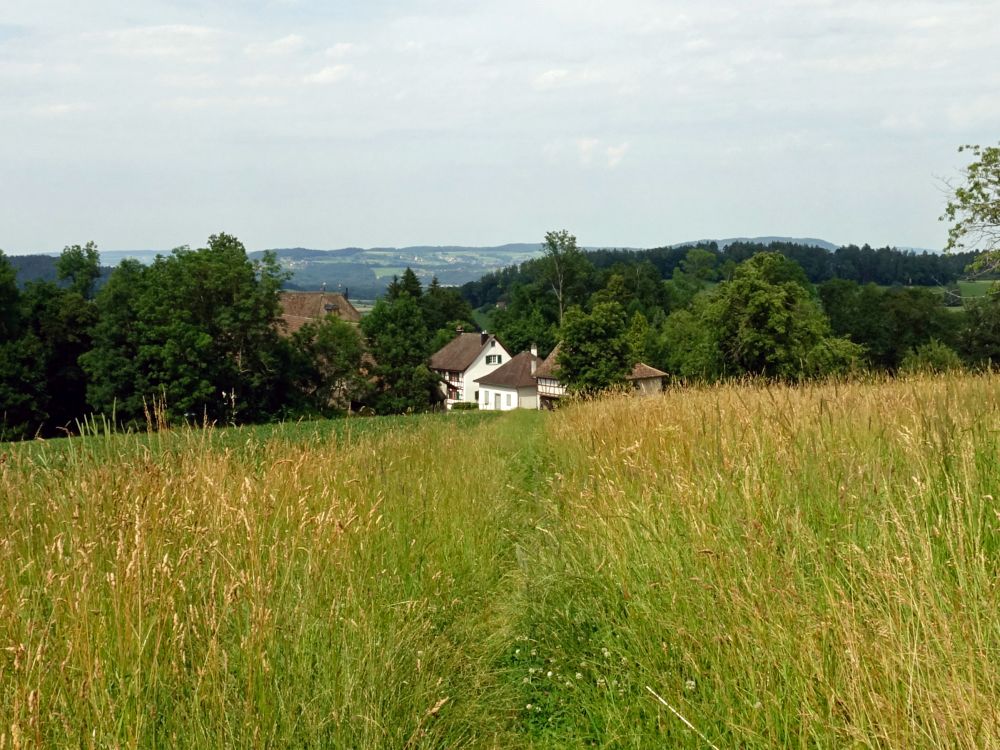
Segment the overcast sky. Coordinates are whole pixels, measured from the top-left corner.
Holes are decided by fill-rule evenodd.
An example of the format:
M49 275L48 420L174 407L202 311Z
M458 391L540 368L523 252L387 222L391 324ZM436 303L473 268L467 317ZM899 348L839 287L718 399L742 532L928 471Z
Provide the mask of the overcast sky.
M0 247L9 252L52 250L93 239L105 250L198 246L218 230L237 234L250 249L431 244L485 245L540 241L546 230L567 228L585 245L649 247L704 237L775 234L819 237L834 241L940 248L944 240L942 178L954 175L963 162L957 145L1000 141L1000 3L995 0L616 0L132 0L5 0L0 7Z

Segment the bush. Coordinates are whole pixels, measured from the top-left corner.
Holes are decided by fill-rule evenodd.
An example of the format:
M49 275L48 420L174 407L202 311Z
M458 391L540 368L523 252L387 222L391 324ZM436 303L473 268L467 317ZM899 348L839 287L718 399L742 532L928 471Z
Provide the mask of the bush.
M478 410L478 403L472 402L459 402L452 405L452 411L467 411Z
M929 342L908 351L901 362L900 371L908 374L927 373L942 373L962 369L962 363L958 354L950 347L932 338Z

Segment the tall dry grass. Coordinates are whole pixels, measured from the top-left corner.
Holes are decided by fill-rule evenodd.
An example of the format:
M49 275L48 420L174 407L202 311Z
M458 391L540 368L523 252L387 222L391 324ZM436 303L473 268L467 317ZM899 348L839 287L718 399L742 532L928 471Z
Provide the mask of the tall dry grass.
M953 375L904 381L783 387L739 385L673 391L653 399L616 398L571 406L553 414L459 415L235 432L180 429L151 436L99 436L0 451L0 747L629 747L755 747L990 748L1000 744L1000 377Z
M447 742L501 742L509 700L481 663L502 645L492 608L497 589L512 563L511 519L516 510L492 486L508 477L507 464L520 439L510 428L434 419L398 421L364 436L258 440L248 432L246 445L220 450L210 431L182 430L155 438L99 436L45 451L27 445L5 456L0 477L0 747L399 747Z
M1000 743L1000 377L985 375L801 387L729 386L674 391L656 399L619 398L571 407L555 414L547 426L551 465L548 513L539 521L521 610L541 660L577 664L584 679L539 683L527 698L545 707L536 724L537 736L633 746L709 746L645 690L652 689L718 747L801 747L990 748Z

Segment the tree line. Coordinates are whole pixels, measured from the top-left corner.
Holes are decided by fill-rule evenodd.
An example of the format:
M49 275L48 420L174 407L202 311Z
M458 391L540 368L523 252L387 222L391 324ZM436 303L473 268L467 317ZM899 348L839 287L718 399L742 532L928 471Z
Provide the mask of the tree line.
M227 234L213 235L203 249L180 248L147 266L125 259L97 290L101 273L96 245L66 247L57 261L57 279L18 284L13 264L0 252L0 440L71 433L87 414L102 413L118 427L144 425L155 410L171 419L231 423L251 423L335 413L351 406L383 413L427 408L436 396L435 380L425 366L428 355L458 324L472 328L471 309L456 291L432 282L425 291L411 270L393 283L359 328L332 316L307 324L289 336L282 328L279 294L287 277L271 254L251 262L240 240Z
M944 369L959 366L992 367L1000 363L1000 294L967 301L962 309L949 308L942 290L916 286L881 286L838 277L814 284L802 265L781 248L739 245L734 260L708 248L686 248L666 280L648 258L638 262L623 254L615 264L601 268L594 263L594 254L578 250L575 238L566 231L547 234L542 257L513 271L505 269L484 282L503 280L505 293L491 313L493 329L509 348L519 351L536 341L545 352L561 342L559 358L564 380L572 390L591 391L621 382L638 360L664 371L677 380L701 382L744 376L797 380L868 370Z
M592 293L602 286L611 272L625 273L626 269L660 280L669 280L682 265L691 249L697 248L713 255L714 276L721 279L729 279L738 264L763 251L776 252L798 263L811 283L819 284L832 279L842 279L864 284L919 286L952 286L965 275L967 267L975 261L978 253L966 250L944 254L854 245L843 246L831 252L821 247L785 242L773 242L766 245L749 242L737 242L720 249L716 242L705 244L656 248L647 250L621 250L607 249L582 251L593 268L593 276L586 281ZM498 270L461 287L462 294L474 308L496 304L508 298L516 286L531 282L544 272L545 258L540 258Z

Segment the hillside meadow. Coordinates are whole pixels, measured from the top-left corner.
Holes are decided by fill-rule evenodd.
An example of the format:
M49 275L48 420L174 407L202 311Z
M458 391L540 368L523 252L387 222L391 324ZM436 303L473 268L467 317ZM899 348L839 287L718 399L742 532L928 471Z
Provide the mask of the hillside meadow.
M0 446L0 747L719 747L1000 748L1000 376L954 376L788 387L749 384L672 390L653 400L615 397L546 413L454 414L220 430L181 428L145 435L110 435Z

